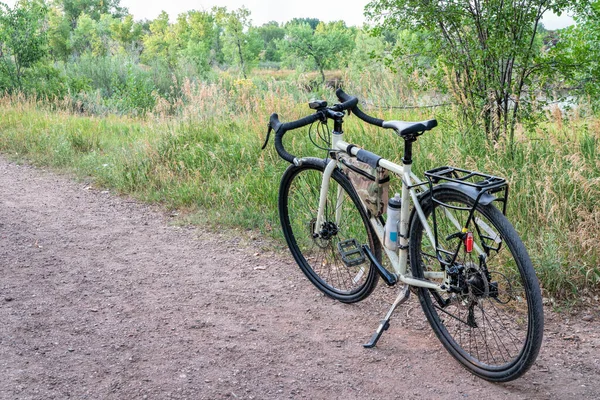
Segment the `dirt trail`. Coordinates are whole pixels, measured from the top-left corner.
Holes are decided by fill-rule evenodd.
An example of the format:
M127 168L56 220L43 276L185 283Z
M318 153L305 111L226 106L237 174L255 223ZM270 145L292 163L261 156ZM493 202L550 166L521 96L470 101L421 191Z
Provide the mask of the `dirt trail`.
M0 399L63 399L71 397L97 399L181 399L271 399L300 398L378 399L389 398L600 399L600 330L598 309L585 317L547 313L545 341L536 365L521 379L508 384L492 384L476 378L458 365L439 345L414 299L400 310L375 350L362 349L395 293L381 285L373 296L359 305L344 305L324 297L308 283L287 253L260 239L241 241L234 233L216 234L189 227L176 227L160 211L42 170L0 159Z

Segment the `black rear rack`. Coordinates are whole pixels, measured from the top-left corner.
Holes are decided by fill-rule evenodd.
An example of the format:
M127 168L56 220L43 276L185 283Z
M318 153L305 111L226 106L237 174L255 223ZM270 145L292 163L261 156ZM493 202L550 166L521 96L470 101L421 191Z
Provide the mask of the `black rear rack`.
M463 169L450 166L442 166L426 171L425 174L429 182L430 189L432 189L434 184L438 184L442 181L450 182L474 188L478 191L478 195L475 204L477 204L483 194L495 194L504 191L503 195L497 197L495 201L503 203L502 210L503 214L506 215L506 211L508 196L508 184L505 178L495 176L480 172Z
M479 172L448 166L443 166L425 172L425 176L429 179L432 184L436 184L443 180L453 182L470 186L487 193L495 193L502 190L507 184L506 180L503 178Z
M508 184L506 179L484 173L448 166L443 166L426 171L425 174L428 180L432 201L451 209L463 210L469 213L466 224L464 225L469 225L474 215L475 209L484 195L489 195L494 194L495 199L492 201L502 203L502 211L505 216L508 197ZM473 193L474 201L473 206L464 208L459 206L444 203L435 198L434 184L448 182L469 187L475 189ZM433 219L436 253L438 259L442 265L448 266L453 264L458 254L460 246L453 252L442 249L439 246L436 217L434 212ZM500 250L489 247L485 250Z

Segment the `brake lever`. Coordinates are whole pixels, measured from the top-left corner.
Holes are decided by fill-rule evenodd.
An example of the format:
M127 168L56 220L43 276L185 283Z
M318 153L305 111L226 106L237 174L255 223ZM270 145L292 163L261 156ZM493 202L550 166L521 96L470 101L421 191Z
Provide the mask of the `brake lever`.
M268 123L268 130L266 138L264 143L261 148L261 150L264 150L266 147L268 143L270 136L270 134L273 129L270 123Z

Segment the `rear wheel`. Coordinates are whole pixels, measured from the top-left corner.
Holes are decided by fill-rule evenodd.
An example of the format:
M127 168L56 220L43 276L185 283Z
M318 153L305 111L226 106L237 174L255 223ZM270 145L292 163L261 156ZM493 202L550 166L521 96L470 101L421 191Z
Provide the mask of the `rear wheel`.
M421 204L429 224L433 230L435 214L438 246L447 252L438 252L441 262L436 255L435 247L418 217L413 218L410 229L410 259L413 276L420 279L430 279L451 288L450 292L419 288L418 292L421 305L432 328L446 349L469 370L487 380L501 382L516 379L528 370L536 359L541 345L543 333L543 309L538 281L530 259L523 244L515 230L502 213L492 205L478 205L470 222L466 226L473 199L455 190L443 188L434 192L436 200L445 204L432 203L427 195ZM463 232L463 228L473 236L472 252L467 251L467 238ZM448 271L446 280L432 274L444 270Z
M357 302L367 297L375 288L377 281L377 272L362 250L362 245L368 245L377 258L381 259L381 249L368 221L368 217L356 193L347 177L336 169L330 181L324 213L324 222L317 227L317 213L325 161L316 159L305 159L300 167L290 166L282 177L279 194L279 211L283 232L291 252L301 269L310 281L320 290L327 295L342 302Z

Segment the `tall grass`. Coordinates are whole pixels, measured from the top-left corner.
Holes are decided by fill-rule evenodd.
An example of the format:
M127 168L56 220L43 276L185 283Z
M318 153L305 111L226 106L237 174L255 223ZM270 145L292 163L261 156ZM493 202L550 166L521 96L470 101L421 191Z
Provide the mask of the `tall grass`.
M255 230L278 236L277 195L279 179L287 164L279 159L272 145L261 151L269 115L276 110L284 122L309 114L306 102L314 96L324 96L334 103L333 90L323 88L311 93L305 90L311 78L300 74L283 80L264 74L243 80L223 73L211 83L184 81L176 98L172 99L157 95L154 107L142 118L108 115L102 117L76 115L66 101L51 106L16 96L0 98L0 151L27 159L36 164L64 168L95 179L97 184L131 194L145 201L159 202L167 207L186 210L198 223ZM518 130L516 148L511 153L501 144L491 145L480 135L460 129L455 122L457 113L452 107L410 110L377 108L373 105L419 104L425 101L390 75L370 75L366 73L345 85L346 92L358 95L367 102L363 106L371 114L385 119L420 120L436 117L441 126L419 138L415 148L415 168L418 173L445 164L475 169L506 177L511 184L508 215L528 247L546 296L574 299L585 290L598 291L600 281L600 170L600 120L591 115L574 112L566 119L561 112L549 112L547 122L530 131ZM362 145L391 160L400 161L403 143L393 133L365 125L353 117L346 117L346 141ZM307 129L289 132L283 142L293 153L302 156L326 156L325 152L316 148L308 138Z

